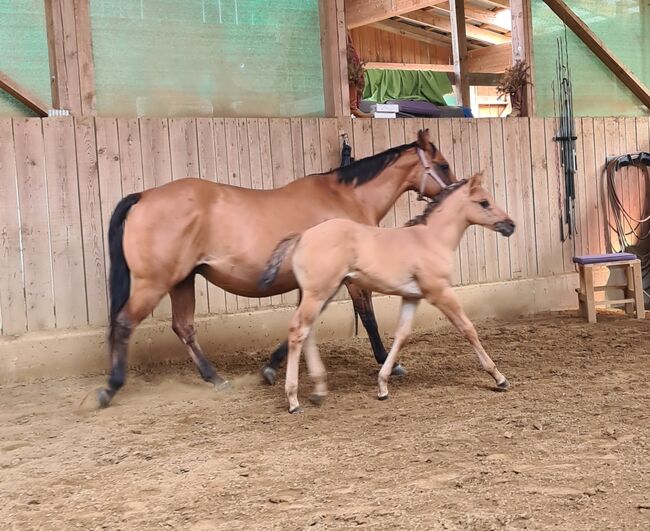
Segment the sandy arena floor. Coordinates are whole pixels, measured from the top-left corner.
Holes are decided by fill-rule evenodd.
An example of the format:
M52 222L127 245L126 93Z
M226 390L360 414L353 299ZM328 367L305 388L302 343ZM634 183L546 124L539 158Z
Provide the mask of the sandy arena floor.
M608 316L591 326L572 316L558 315L510 322L477 323L484 345L513 385L507 393L493 392L490 377L480 371L470 347L451 329L416 335L401 357L409 376L390 383L391 400L376 401L376 369L365 339L332 342L320 346L329 371L331 395L320 409L308 404L309 383L303 364L301 397L306 413L292 416L287 413L282 380L273 388L261 384L256 371L267 352L229 354L216 358L222 373L234 381L234 390L220 395L199 380L190 364L130 374L128 383L108 410L94 411L78 407L84 395L105 381L103 377L79 378L0 387L0 529L189 529L433 529L650 529L650 323Z

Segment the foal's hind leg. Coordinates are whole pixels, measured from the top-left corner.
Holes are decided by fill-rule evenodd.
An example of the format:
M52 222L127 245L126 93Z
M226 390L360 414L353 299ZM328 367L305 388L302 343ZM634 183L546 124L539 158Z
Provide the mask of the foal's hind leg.
M136 278L133 282L129 299L112 324L109 339L109 343L111 363L111 370L107 388L100 388L97 392L97 397L100 407L107 407L117 392L124 384L126 373L126 365L129 339L133 331L144 318L151 313L165 293L165 290Z
M367 331L375 359L380 366L385 363L387 356L386 350L379 333L374 311L372 300L372 293L350 282L346 282L346 286L351 297L355 311L359 316L365 329ZM399 364L393 366L392 374L396 376L402 376L406 374L406 370Z
M497 368L493 361L485 351L480 342L475 328L464 312L455 294L451 288L446 288L441 295L429 300L430 302L439 308L443 313L467 339L473 347L478 357L482 368L493 377L499 389L508 389L509 383L506 378Z
M310 396L310 401L317 405L321 405L327 394L326 370L321 358L317 344L314 330L312 326L311 331L306 340L304 346L306 362L309 374L314 383L314 390Z
M206 358L196 338L196 333L194 327L195 298L194 279L195 275L192 274L175 286L170 292L172 311L172 329L183 343L187 346L189 354L197 367L204 381L214 384L217 389L225 388L229 383L218 374L213 366Z

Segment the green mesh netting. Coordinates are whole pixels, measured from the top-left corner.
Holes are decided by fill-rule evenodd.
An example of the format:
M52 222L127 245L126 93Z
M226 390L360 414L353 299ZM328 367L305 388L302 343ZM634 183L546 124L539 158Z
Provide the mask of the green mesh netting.
M47 41L43 0L0 0L0 69L35 95L48 103L52 102L49 79L49 69ZM0 89L0 116L35 116L33 112L5 92Z
M324 107L318 0L91 0L91 9L98 113L105 115L175 115L262 116L323 115Z
M650 7L648 0L566 0L569 6L625 65L648 86L650 86ZM569 29L567 33L570 66L572 74L574 101L575 116L605 116L610 115L629 116L646 115L641 103ZM550 116L554 115L551 82L555 77L555 63L557 54L556 37L564 35L564 25L542 0L532 0L533 26L533 50L535 74L536 111L539 116Z

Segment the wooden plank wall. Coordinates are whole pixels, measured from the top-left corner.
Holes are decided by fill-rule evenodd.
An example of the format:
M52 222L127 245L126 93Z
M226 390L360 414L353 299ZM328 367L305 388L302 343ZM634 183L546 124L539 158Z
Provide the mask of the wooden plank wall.
M485 181L497 201L517 221L517 231L509 240L477 227L468 231L457 254L454 281L461 285L557 274L572 270L573 241L560 242L559 207L561 188L553 119L416 119L378 120L294 118L254 119L233 118L163 119L65 118L21 118L0 120L0 317L2 335L19 335L27 331L105 324L107 319L107 225L114 206L122 196L190 175L218 182L260 189L279 187L306 174L326 171L339 165L341 131L347 131L357 159L415 139L419 128L429 127L432 138L460 177L485 169ZM606 156L650 149L650 118L584 118L577 121L577 253L604 252L609 235L606 231L601 177ZM204 282L197 282L197 314L247 311L296 301L296 293L262 299L248 299L232 295ZM638 169L624 169L618 175L624 201L638 217L646 185ZM387 227L401 225L424 208L412 193L400 199L381 224ZM170 317L169 300L165 299L153 314L157 317Z
M446 48L408 38L367 26L350 30L353 43L361 60L367 62L382 62L432 64L453 64L453 59L451 53L451 46Z

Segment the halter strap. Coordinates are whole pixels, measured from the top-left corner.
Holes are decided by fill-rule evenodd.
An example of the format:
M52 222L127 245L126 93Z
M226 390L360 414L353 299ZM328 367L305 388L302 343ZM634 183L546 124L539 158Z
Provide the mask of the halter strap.
M421 163L423 167L423 171L420 184L420 188L418 198L420 200L424 199L424 190L426 183L426 177L428 176L434 179L435 182L441 187L441 191L449 187L429 165L426 160L424 152L421 148L417 147L416 149Z

